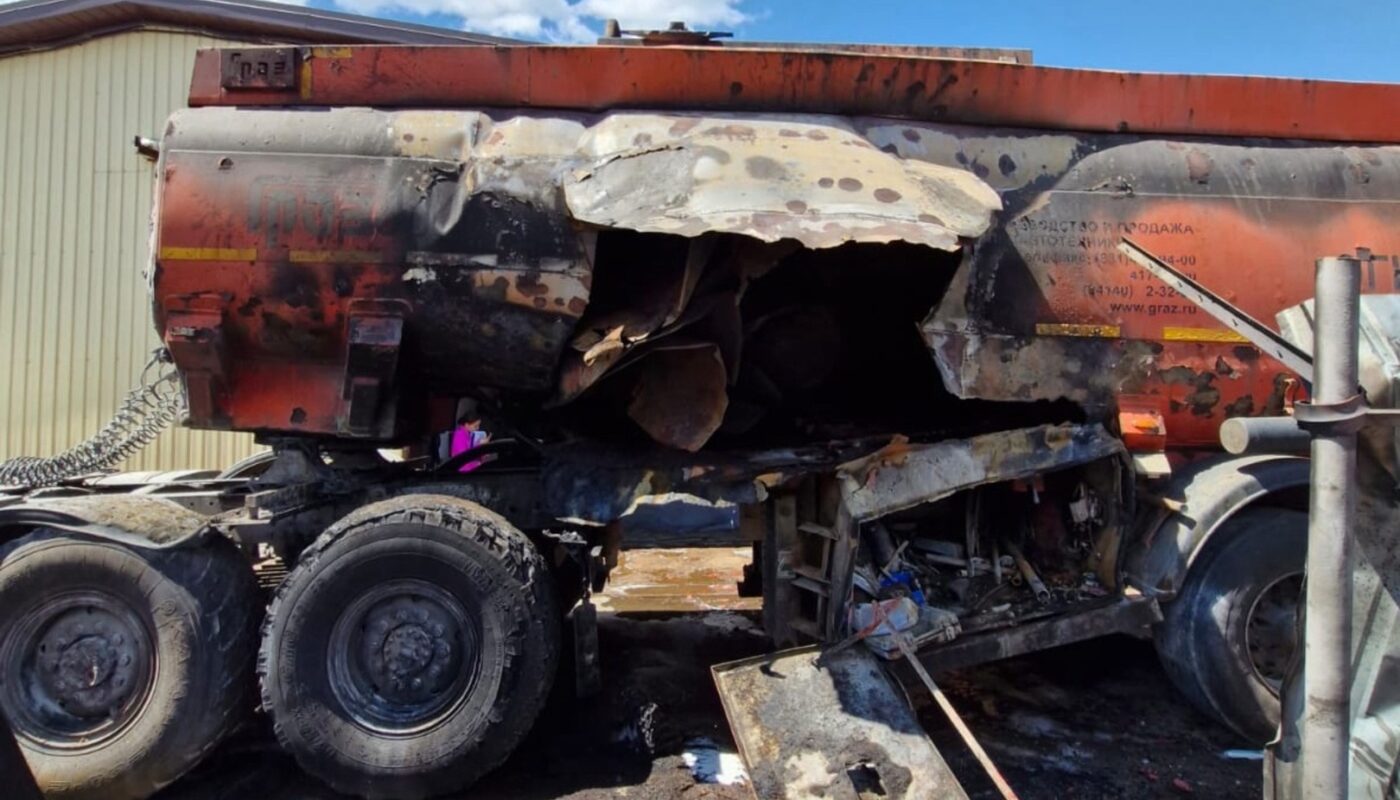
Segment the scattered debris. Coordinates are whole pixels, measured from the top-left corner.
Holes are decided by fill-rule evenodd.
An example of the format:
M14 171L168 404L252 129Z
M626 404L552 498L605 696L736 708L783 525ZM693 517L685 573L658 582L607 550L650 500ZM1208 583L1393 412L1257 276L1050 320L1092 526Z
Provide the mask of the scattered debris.
M763 635L761 627L752 619L741 614L729 611L714 611L705 614L699 619L704 625L728 632L745 632L757 635Z
M691 771L698 784L746 785L749 780L739 755L734 752L722 751L714 741L706 737L699 737L686 742L682 755L683 762Z
M972 670L953 671L933 676L1023 799L1193 797L1197 794L1216 800L1257 800L1261 793L1259 764L1219 756L1238 741L1179 701L1164 678L1150 643L1115 640L1077 644ZM736 750L709 674L711 664L766 653L763 640L743 629L712 624L717 618L755 618L754 612L673 612L674 598L647 596L658 608L640 616L599 611L599 637L605 658L602 694L586 703L577 702L565 686L544 714L536 738L472 791L472 799L669 800L679 797L712 800L753 800L750 785L701 784L683 756L701 736L715 743L720 753ZM225 745L195 773L162 791L157 800L342 800L304 775L277 749L269 727L252 729ZM924 690L910 692L926 706L919 718L956 775L967 781L971 800L999 800L992 784L976 782L981 768ZM648 584L655 569L671 569L671 560L682 555L725 573L704 582L733 587L744 561L723 551L627 551L625 577ZM638 742L645 727L637 723L650 702L658 706L650 713L653 754L617 742L615 734L625 727ZM1189 774L1194 792L1187 796L1171 789L1170 777ZM1066 742L1077 750L1073 761L1058 746ZM594 599L628 589L618 584Z
M711 671L739 751L745 758L755 796L763 798L849 798L852 785L865 787L867 794L897 800L932 797L967 800L962 786L918 723L906 696L879 659L862 647L821 650L816 647L802 647L717 665Z
M655 719L659 705L654 702L647 702L637 709L633 716L614 736L614 742L643 755L652 755L656 752Z

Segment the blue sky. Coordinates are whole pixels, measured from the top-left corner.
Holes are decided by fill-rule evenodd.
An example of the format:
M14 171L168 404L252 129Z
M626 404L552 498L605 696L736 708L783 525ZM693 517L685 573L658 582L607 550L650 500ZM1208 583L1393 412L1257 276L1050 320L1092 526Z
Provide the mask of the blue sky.
M535 39L577 41L596 35L604 16L619 16L625 28L660 24L671 17L733 32L749 40L834 41L1030 47L1041 64L1174 72L1237 73L1400 82L1400 0L1178 0L1172 3L1137 0L808 0L335 0L308 0L311 5Z

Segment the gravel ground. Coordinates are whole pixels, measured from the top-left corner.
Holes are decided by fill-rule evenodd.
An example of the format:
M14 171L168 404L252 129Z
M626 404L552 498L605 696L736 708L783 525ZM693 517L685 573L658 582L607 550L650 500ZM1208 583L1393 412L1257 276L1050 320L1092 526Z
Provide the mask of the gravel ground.
M749 798L747 787L697 783L681 759L688 743L703 737L732 752L733 745L709 672L710 665L767 651L749 603L733 598L732 583L715 577L736 573L744 559L742 549L695 550L689 556L629 554L631 569L618 575L617 596L629 598L627 610L600 614L600 639L604 657L604 691L600 697L582 702L571 697L565 672L537 727L514 757L470 792L469 798L569 798L577 800L612 798ZM1188 706L1167 684L1148 643L1119 636L941 676L938 681L1021 798L1257 798L1262 793L1259 762L1223 759L1222 751L1244 745ZM161 800L329 800L338 796L304 775L276 748L264 719L258 720L188 777L161 794ZM931 701L920 709L924 725L974 799L999 796ZM678 590L663 598L655 580L682 560L699 567L703 580L674 583ZM635 611L641 596L654 597L661 611ZM917 702L927 693L910 689Z

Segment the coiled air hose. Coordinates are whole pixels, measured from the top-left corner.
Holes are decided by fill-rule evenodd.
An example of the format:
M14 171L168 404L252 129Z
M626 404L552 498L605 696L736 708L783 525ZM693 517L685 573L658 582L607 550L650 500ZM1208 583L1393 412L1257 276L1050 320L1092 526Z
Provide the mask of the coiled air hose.
M101 471L119 463L147 446L180 415L183 405L183 394L168 351L158 347L142 372L140 384L128 393L110 420L92 437L59 454L48 457L17 456L0 464L0 486L37 488L56 484L67 478Z

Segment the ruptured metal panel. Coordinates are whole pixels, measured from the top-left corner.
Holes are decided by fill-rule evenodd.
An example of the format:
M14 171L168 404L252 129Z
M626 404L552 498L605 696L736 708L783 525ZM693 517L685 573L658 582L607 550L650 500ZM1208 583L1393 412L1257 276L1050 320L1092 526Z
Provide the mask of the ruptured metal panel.
M147 263L153 169L132 147L133 135L158 137L169 114L184 105L195 49L228 43L211 37L172 32L143 31L99 38L71 47L0 59L0 222L0 417L0 460L19 455L52 455L94 433L117 407L159 342L152 325L144 271ZM123 467L133 469L218 468L254 451L251 435L170 430Z
M966 793L917 720L905 696L868 649L858 646L824 653L811 646L714 666L712 673L741 755L747 764L755 796L764 800L856 800L875 796L899 800L919 798L967 799Z

